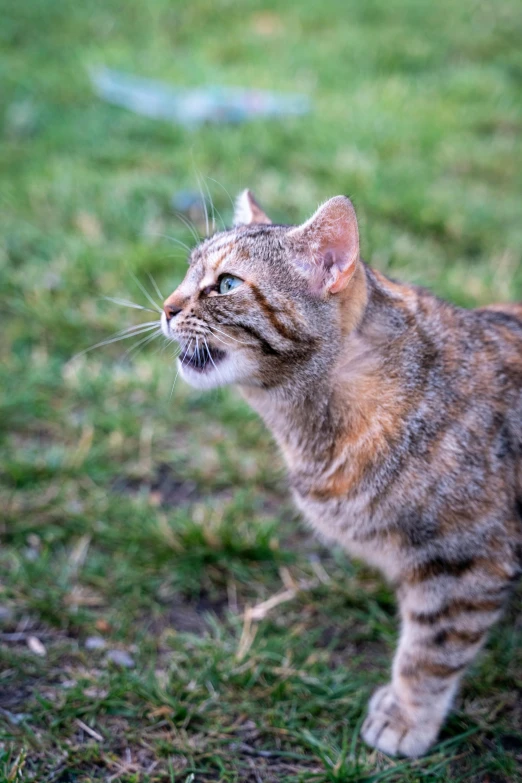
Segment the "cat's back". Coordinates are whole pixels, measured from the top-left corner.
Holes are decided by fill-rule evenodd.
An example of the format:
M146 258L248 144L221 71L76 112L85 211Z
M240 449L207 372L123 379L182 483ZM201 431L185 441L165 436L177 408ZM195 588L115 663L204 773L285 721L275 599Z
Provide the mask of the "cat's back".
M487 334L494 338L500 349L504 348L504 352L514 350L515 354L513 358L517 359L522 363L522 303L504 303L500 304L494 304L474 310L474 312L487 331Z
M450 401L453 392L463 395L467 399L490 397L506 391L508 387L514 392L522 392L522 303L502 303L474 309L461 308L441 299L425 288L399 284L370 269L369 274L375 299L380 303L376 315L386 326L384 333L393 337L386 346L388 359L400 368L399 375L404 385L421 393L435 393ZM392 321L392 314L398 326Z
M517 465L517 481L519 498L518 505L519 515L522 519L522 362L522 303L506 303L491 305L474 311L481 323L490 346L490 351L494 351L496 363L496 377L497 389L501 392L495 395L496 406L502 409L504 432L508 435L507 450L511 452Z
M511 390L521 401L520 415L522 416L522 303L505 303L491 305L471 311L480 327L480 332L484 347L485 356L489 359L496 370L498 380L505 391Z
M477 308L476 312L483 313L498 313L506 315L517 320L522 326L522 302L515 302L511 303L498 303L489 305L481 308Z
M403 498L407 496L406 485L426 502L441 488L455 499L460 490L464 504L470 486L497 488L499 494L512 495L514 473L522 463L522 303L498 305L477 309L463 309L438 298L426 289L398 284L372 271L373 321L386 339L379 348L382 361L371 383L379 392L376 408L365 419L377 422L388 413L392 421L391 433L383 427L383 458L374 462L375 470L365 470L362 483L370 488L386 485L387 491L394 485L399 488ZM392 388L391 404L386 411L386 397L383 390Z
M416 322L428 336L435 357L430 378L424 385L422 397L432 405L438 400L446 410L447 416L462 425L465 420L470 432L483 432L488 428L493 432L504 427L503 421L516 433L520 448L519 459L522 458L522 303L502 303L474 309L459 308L439 299L423 289L417 289ZM415 335L414 340L420 343Z
M422 455L430 453L433 458L429 460L429 475L444 487L453 444L457 450L458 476L452 480L451 494L455 506L460 495L463 499L469 487L475 485L481 489L477 493L485 504L489 495L495 495L498 501L504 496L510 505L513 492L522 493L522 303L495 304L471 310L455 307L422 290L418 290L417 319L433 344L435 358L430 376L423 386L417 409L410 418L406 427L407 433L415 435L419 420L431 432ZM410 448L409 468L418 469L421 464ZM432 482L425 477L425 484L434 490Z
M502 388L511 387L522 392L522 303L500 303L474 309L460 308L436 297L430 292L421 288L411 288L415 292L416 302L415 307L417 324L426 334L435 352L447 360L441 364L447 372L449 363L456 375L470 383L469 394L484 387L485 392L494 393L498 385ZM415 333L414 340L419 341Z

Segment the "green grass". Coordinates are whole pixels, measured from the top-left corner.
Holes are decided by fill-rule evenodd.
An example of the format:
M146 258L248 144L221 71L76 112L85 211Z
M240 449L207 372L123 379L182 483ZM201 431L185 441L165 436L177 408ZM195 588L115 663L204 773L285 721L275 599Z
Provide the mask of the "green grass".
M170 355L152 345L128 357L119 343L71 359L78 352L141 318L102 300L103 296L125 296L147 305L132 275L151 290L148 272L168 294L183 275L185 261L167 235L192 241L170 206L173 193L196 188L198 173L207 180L218 210L230 219L229 196L248 184L275 219L290 222L305 219L321 200L340 192L352 196L359 211L364 257L378 268L466 305L522 298L522 90L522 15L519 0L422 3L417 0L254 2L148 0L63 2L1 1L2 99L0 103L0 269L2 289L0 523L0 781L160 783L218 781L512 782L522 779L522 624L516 600L468 678L434 753L416 762L395 761L369 750L357 739L367 697L387 677L397 631L393 597L377 575L314 542L292 510L279 457L264 428L231 391L197 394L178 382L170 398L175 372ZM86 70L101 64L179 84L229 84L309 93L314 110L304 118L186 129L138 117L94 98ZM296 596L249 623L248 610L288 588L297 584ZM115 650L128 653L134 666L128 669L109 660ZM92 649L92 636L103 638L105 649Z

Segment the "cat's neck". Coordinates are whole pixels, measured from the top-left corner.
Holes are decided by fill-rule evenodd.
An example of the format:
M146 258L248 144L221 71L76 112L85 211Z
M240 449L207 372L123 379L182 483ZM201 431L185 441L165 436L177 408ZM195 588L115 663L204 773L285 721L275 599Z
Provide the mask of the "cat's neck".
M339 441L357 432L361 438L387 419L394 406L394 385L383 370L390 350L406 327L405 312L408 308L405 301L411 289L403 289L361 264L351 286L346 293L345 302L340 302L337 356L334 365L327 371L306 378L304 384L294 383L268 390L250 388L242 390L248 402L262 417L275 436L289 466L307 465L316 469L327 468L337 450Z

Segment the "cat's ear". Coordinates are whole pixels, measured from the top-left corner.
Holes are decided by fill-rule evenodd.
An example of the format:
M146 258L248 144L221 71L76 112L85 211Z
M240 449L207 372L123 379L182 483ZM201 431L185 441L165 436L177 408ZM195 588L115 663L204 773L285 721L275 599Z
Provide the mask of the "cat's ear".
M355 211L350 200L344 196L337 196L324 203L306 223L290 231L286 236L292 244L292 252L296 258L296 262L305 269L310 276L312 286L322 292L338 293L347 286L355 271L359 256L359 236Z
M234 226L261 224L267 225L273 223L260 207L250 190L246 189L238 197L235 205L234 222Z

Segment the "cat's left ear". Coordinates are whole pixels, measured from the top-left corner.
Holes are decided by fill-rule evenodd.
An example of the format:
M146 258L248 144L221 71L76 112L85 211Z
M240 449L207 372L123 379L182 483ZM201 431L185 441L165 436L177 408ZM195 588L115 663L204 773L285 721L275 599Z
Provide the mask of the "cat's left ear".
M307 222L289 232L286 236L292 244L292 250L298 264L310 274L312 286L322 292L338 293L348 285L355 271L359 257L359 238L357 222L354 208L350 200L344 196L336 196L325 202Z
M269 225L273 222L270 219L264 212L259 205L250 190L246 189L238 197L235 205L234 222L234 226L261 224Z

